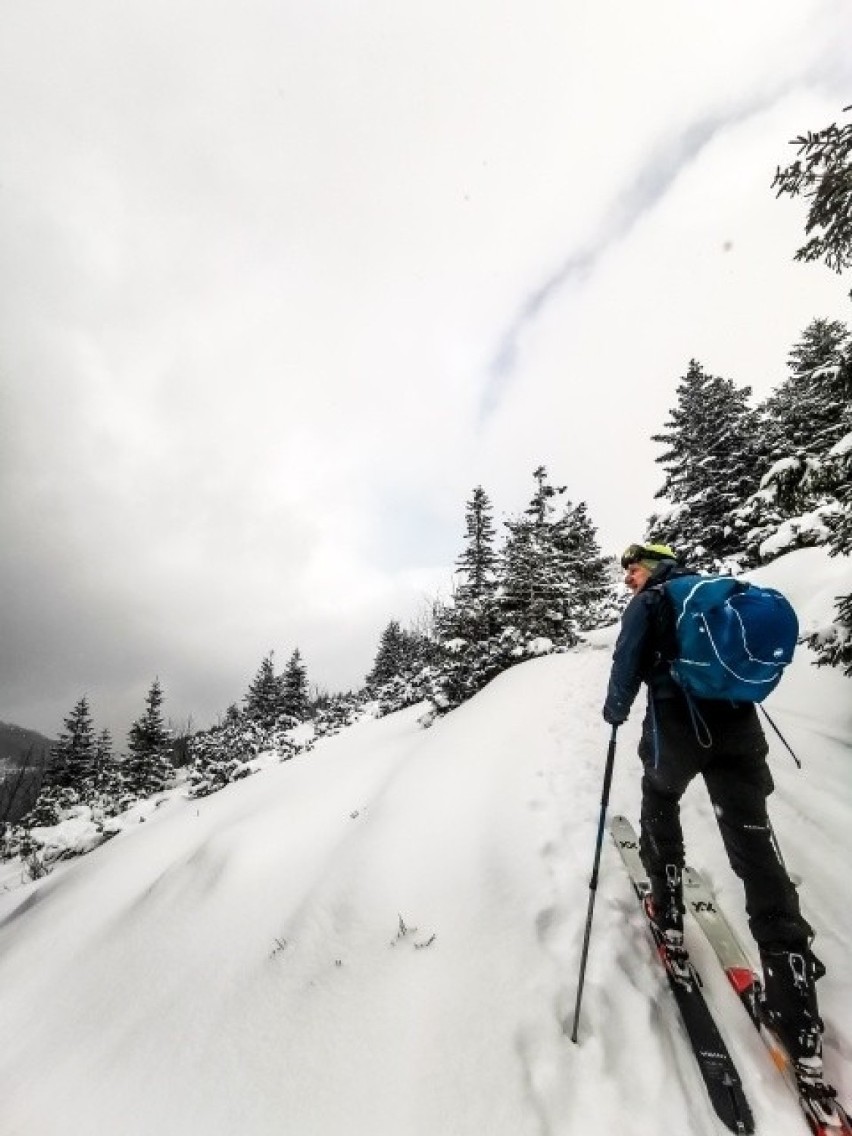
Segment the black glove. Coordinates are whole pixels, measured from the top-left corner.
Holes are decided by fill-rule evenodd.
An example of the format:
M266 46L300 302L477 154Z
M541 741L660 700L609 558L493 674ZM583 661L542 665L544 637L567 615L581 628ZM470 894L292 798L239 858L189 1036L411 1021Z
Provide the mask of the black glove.
M603 709L603 718L607 724L617 727L623 724L626 720L625 716L614 711L606 704Z

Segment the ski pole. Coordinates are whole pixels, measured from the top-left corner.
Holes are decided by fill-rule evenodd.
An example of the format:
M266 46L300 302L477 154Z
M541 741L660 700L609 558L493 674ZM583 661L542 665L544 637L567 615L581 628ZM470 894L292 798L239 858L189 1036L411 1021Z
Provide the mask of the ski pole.
M616 746L617 726L613 725L608 750L604 775L598 829L592 873L589 886L590 893L584 939L581 956L575 1012L571 1040L576 1044L578 1040L579 1019L591 933L606 817L613 774Z
M798 768L802 769L802 763L797 756L778 727L763 706L759 704L761 710L775 732L789 752Z

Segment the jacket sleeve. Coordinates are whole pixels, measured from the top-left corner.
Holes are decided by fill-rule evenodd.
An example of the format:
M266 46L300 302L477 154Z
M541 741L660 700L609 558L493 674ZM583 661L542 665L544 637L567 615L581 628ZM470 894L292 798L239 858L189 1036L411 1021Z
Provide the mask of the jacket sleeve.
M606 721L614 726L626 721L642 681L640 674L641 662L645 654L646 642L651 629L651 606L646 595L640 593L631 600L624 612L621 629L616 644L603 714Z

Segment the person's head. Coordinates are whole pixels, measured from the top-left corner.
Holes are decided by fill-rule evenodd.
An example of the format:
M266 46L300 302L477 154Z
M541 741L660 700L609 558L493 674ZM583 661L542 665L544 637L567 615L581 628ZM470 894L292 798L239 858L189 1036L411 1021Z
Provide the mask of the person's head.
M635 594L641 590L663 560L678 561L677 553L669 546L661 544L641 544L635 543L628 546L621 558L621 566L625 571L624 584Z

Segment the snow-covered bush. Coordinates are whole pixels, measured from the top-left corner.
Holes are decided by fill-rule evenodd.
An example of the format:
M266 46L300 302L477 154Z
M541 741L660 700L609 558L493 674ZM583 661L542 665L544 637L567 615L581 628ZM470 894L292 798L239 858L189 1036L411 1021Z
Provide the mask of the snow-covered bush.
M266 727L258 721L237 711L229 714L223 723L195 734L188 743L190 762L188 769L189 794L193 797L206 796L231 783L257 772L263 765L256 760L262 755L267 755L270 761L277 763L289 759L301 748L291 735L291 731L299 725L298 720L284 716L274 725Z

